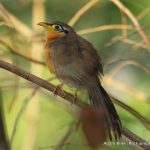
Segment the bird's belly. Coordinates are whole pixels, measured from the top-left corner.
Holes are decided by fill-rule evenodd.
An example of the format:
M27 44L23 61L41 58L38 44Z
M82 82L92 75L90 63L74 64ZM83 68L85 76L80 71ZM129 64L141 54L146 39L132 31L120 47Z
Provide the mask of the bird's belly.
M82 71L82 69L78 66L74 60L70 60L66 55L56 53L56 50L52 48L51 48L46 45L45 51L46 57L46 63L51 73L54 73L61 82L66 84L69 85L79 88L84 86L86 82L85 75Z
M56 70L56 74L57 76L60 80L62 82L68 85L73 86L77 88L79 88L83 87L86 83L86 79L81 74L77 69L76 71L76 67L73 66L75 65L69 64L68 65L64 65L64 66L59 65Z

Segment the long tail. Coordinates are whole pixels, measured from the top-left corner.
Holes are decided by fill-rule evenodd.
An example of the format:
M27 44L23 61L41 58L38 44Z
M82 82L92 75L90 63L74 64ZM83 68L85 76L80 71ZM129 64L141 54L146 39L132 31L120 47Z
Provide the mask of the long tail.
M88 90L88 92L91 104L95 107L98 108L98 107L102 108L106 119L106 124L107 126L110 139L112 140L112 136L111 131L115 137L115 139L117 139L121 137L121 122L114 106L110 98L104 89L100 84L99 82L98 84L96 84L88 87L90 88L86 89Z

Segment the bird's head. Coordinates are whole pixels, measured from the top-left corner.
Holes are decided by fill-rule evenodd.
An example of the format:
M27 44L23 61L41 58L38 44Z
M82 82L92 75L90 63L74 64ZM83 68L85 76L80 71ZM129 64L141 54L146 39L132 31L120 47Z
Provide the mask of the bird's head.
M36 25L39 25L43 27L47 30L47 36L48 40L52 40L62 37L66 36L66 35L72 31L74 30L68 25L62 22L56 21L57 22L48 23L44 22L40 22Z

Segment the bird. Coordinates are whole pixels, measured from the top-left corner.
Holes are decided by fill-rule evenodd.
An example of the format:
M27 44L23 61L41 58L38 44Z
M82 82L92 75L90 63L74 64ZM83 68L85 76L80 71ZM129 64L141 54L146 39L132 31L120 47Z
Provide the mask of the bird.
M54 21L52 22L39 22L38 25L43 27L46 29L45 52L46 63L48 67L50 72L54 74L59 79L61 83L74 87L77 89L83 89L87 91L89 98L91 106L96 109L100 108L104 110L103 111L105 116L105 120L107 127L110 139L112 139L112 135L114 135L115 139L119 139L121 136L121 129L122 127L119 115L118 115L114 105L112 101L106 91L102 86L100 81L103 74L103 69L102 60L97 51L91 43L76 33L74 29L66 23L59 21Z

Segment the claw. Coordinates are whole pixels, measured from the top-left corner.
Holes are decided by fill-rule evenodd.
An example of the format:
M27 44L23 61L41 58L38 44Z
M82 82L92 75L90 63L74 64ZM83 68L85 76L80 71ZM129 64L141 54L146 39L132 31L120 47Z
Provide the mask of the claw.
M78 98L77 94L78 90L77 89L73 97L73 101L72 101L71 105L75 104L76 100L77 96Z
M65 84L60 84L58 85L57 85L53 91L53 93L56 97L57 94L57 90L59 89L62 89L62 86Z

